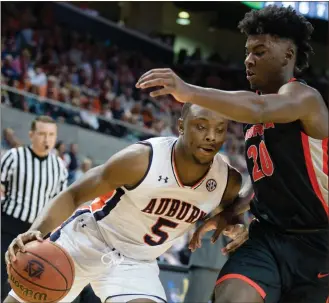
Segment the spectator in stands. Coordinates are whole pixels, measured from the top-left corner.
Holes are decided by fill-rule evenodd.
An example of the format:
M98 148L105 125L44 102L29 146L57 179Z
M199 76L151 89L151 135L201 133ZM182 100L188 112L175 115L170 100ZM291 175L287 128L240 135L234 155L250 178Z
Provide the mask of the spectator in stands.
M1 149L4 150L8 150L12 148L16 148L22 145L22 142L17 138L13 129L9 128L5 128L3 131L3 135L1 143Z
M81 110L80 115L83 126L90 129L97 130L99 129L99 122L97 116L92 112L92 108L93 106L91 101L87 101L87 103L85 104L83 109Z
M53 100L58 100L69 103L70 101L70 96L68 96L65 100L65 101L60 100L59 96L60 96L59 87L59 82L57 78L57 77L51 75L51 76L48 77L47 88L47 93L46 97ZM68 91L68 95L70 93L69 89Z
M149 103L143 108L141 113L143 118L145 128L152 128L154 120L154 108L152 104L150 103Z
M17 42L13 36L12 35L5 39L4 38L5 43L4 45L4 49L2 49L2 57L4 58L8 56L6 55L10 55L14 58L12 59L16 58L18 53Z
M19 72L21 75L23 79L27 76L29 69L32 68L31 55L31 53L27 48L23 49L19 57Z
M80 167L76 172L76 176L75 174L76 180L77 180L81 178L87 171L91 169L93 164L91 159L89 158L84 158L82 162L81 163Z
M70 72L66 72L68 73L68 80L72 85L77 86L79 85L79 79L78 70L77 66L73 65L72 64Z
M74 143L71 143L69 152L68 152L64 155L65 159L65 162L69 165L67 166L69 174L68 177L68 183L70 184L74 182L76 178L76 172L78 168L79 165L78 160L78 144Z
M69 104L71 99L70 96L70 90L68 88L64 87L60 89L58 96L58 100L64 103ZM49 93L49 90L48 91Z
M66 155L66 146L64 142L62 141L58 141L55 146L55 147L54 151L57 156L62 159L65 165L65 167L68 167L67 159L65 155Z
M127 121L128 122L132 124L136 124L142 127L144 124L141 113L142 107L142 103L140 102L135 102L130 110L126 110L125 113Z
M4 61L1 70L2 75L3 75L8 82L9 85L13 85L15 80L16 81L19 80L19 74L17 70L13 68L13 57L11 54L7 54L4 59Z
M84 73L86 80L87 84L88 83L92 82L93 74L93 69L91 64L90 63L90 56L88 56L85 52L82 57L82 62L80 66L80 68Z
M75 41L74 40L73 45L69 52L69 58L72 63L78 66L81 64L83 55L83 45L82 41Z
M96 88L100 88L101 83L103 83L107 75L107 71L105 63L101 61L96 61L94 65L94 77L93 81L94 85Z
M47 87L47 77L41 65L35 65L34 69L29 69L28 74L28 79L31 85L38 87L38 92L40 96L45 97L46 97Z
M119 120L123 120L125 116L124 114L125 112L123 108L123 106L118 98L115 98L112 103L111 105L111 109L113 116L113 118Z
M136 101L134 100L132 94L133 96L133 91L132 87L126 86L128 87L124 87L123 90L122 94L118 97L118 100L121 104L124 110L125 111L129 111L134 105Z
M99 98L102 105L109 104L115 99L116 95L113 91L112 82L108 77L103 84L102 87L102 91L100 94Z
M118 79L121 87L133 87L135 83L135 79L131 71L127 65L121 65L119 66L118 75Z
M159 117L156 121L154 129L161 135L159 136L174 136L174 135L171 129L171 122L169 117L163 117L160 119Z
M32 85L29 90L29 91L32 95L27 96L24 101L26 102L30 112L35 114L38 115L42 115L44 112L44 104L40 102L34 97L32 96L34 95L38 95L38 87L34 85Z
M111 110L109 104L104 104L101 109L100 115L105 118L109 120L111 120L113 117L112 111Z

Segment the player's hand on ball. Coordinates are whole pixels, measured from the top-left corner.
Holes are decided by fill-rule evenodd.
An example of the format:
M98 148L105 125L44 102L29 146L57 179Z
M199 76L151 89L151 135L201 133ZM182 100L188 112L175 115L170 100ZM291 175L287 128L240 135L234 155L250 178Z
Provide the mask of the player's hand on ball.
M223 232L224 235L227 236L233 240L230 243L226 245L226 247L222 249L222 253L225 255L231 252L232 252L242 245L243 243L247 241L249 237L249 233L248 229L245 225L241 224L237 224L235 225L231 225L226 228Z
M170 94L178 101L183 103L187 102L191 99L192 93L192 87L175 74L172 70L167 68L161 69L153 69L149 71L142 75L136 84L136 88L146 89L148 88L163 87L150 93L150 97L156 97Z
M42 243L43 239L41 232L37 231L28 231L24 233L19 235L11 242L5 255L5 260L7 265L8 265L12 262L16 262L16 254L18 251L25 252L25 248L24 245L29 242L36 240L40 241Z
M203 235L209 231L214 230L216 230L215 231L211 239L212 243L216 242L219 236L227 226L227 221L224 217L219 214L209 219L195 231L190 242L189 247L192 251L192 252L196 250L197 248L201 248L201 242Z

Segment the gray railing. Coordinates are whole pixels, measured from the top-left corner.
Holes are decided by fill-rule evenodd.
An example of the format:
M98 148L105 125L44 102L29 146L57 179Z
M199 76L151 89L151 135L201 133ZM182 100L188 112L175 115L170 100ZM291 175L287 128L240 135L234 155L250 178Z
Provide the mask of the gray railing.
M49 104L55 107L59 107L66 111L72 112L78 114L81 112L81 109L68 104L63 103L52 99L44 98L39 96L7 85L1 84L1 90L4 91L21 96L32 99L36 101L40 104ZM114 119L108 119L100 115L96 114L97 118L101 120L106 121L113 125L121 126L127 129L128 132L133 133L137 132L139 136L159 136L159 133L149 129L142 127L138 125L131 124L120 120ZM12 100L9 101L12 102Z

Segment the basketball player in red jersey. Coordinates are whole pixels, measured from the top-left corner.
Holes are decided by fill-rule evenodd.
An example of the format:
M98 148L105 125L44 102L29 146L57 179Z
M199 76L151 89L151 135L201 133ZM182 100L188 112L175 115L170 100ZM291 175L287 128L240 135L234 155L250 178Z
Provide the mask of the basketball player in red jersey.
M249 239L233 254L220 273L216 289L216 303L242 302L264 303L288 302L325 303L328 295L328 280L329 276L328 253L328 110L319 92L295 77L296 72L308 66L308 58L312 50L309 41L314 28L310 23L291 8L269 6L261 10L247 13L238 28L247 36L245 65L247 77L253 90L257 90L257 93L245 91L225 91L189 85L182 80L170 69L154 69L144 74L135 85L142 89L163 86L150 94L154 97L169 94L173 95L179 102L190 102L213 110L229 119L244 123L245 149L248 170L253 182L255 196L251 204L251 209L256 218L251 225L249 231ZM189 245L193 250L198 246L199 240L196 236ZM205 224L203 228L217 223L213 220Z

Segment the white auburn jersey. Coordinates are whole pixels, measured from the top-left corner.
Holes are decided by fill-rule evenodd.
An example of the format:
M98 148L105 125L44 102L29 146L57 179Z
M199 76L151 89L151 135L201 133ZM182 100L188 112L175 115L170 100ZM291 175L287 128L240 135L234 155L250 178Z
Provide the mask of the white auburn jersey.
M147 261L154 260L170 248L178 238L188 231L198 219L202 219L219 205L227 185L228 173L228 165L217 153L209 171L198 183L191 187L185 186L180 181L175 168L174 155L174 147L177 139L173 137L161 137L147 140L139 143L151 146L149 166L146 175L134 188L129 189L122 187L107 195L94 200L90 207L104 240L124 255L130 258Z

